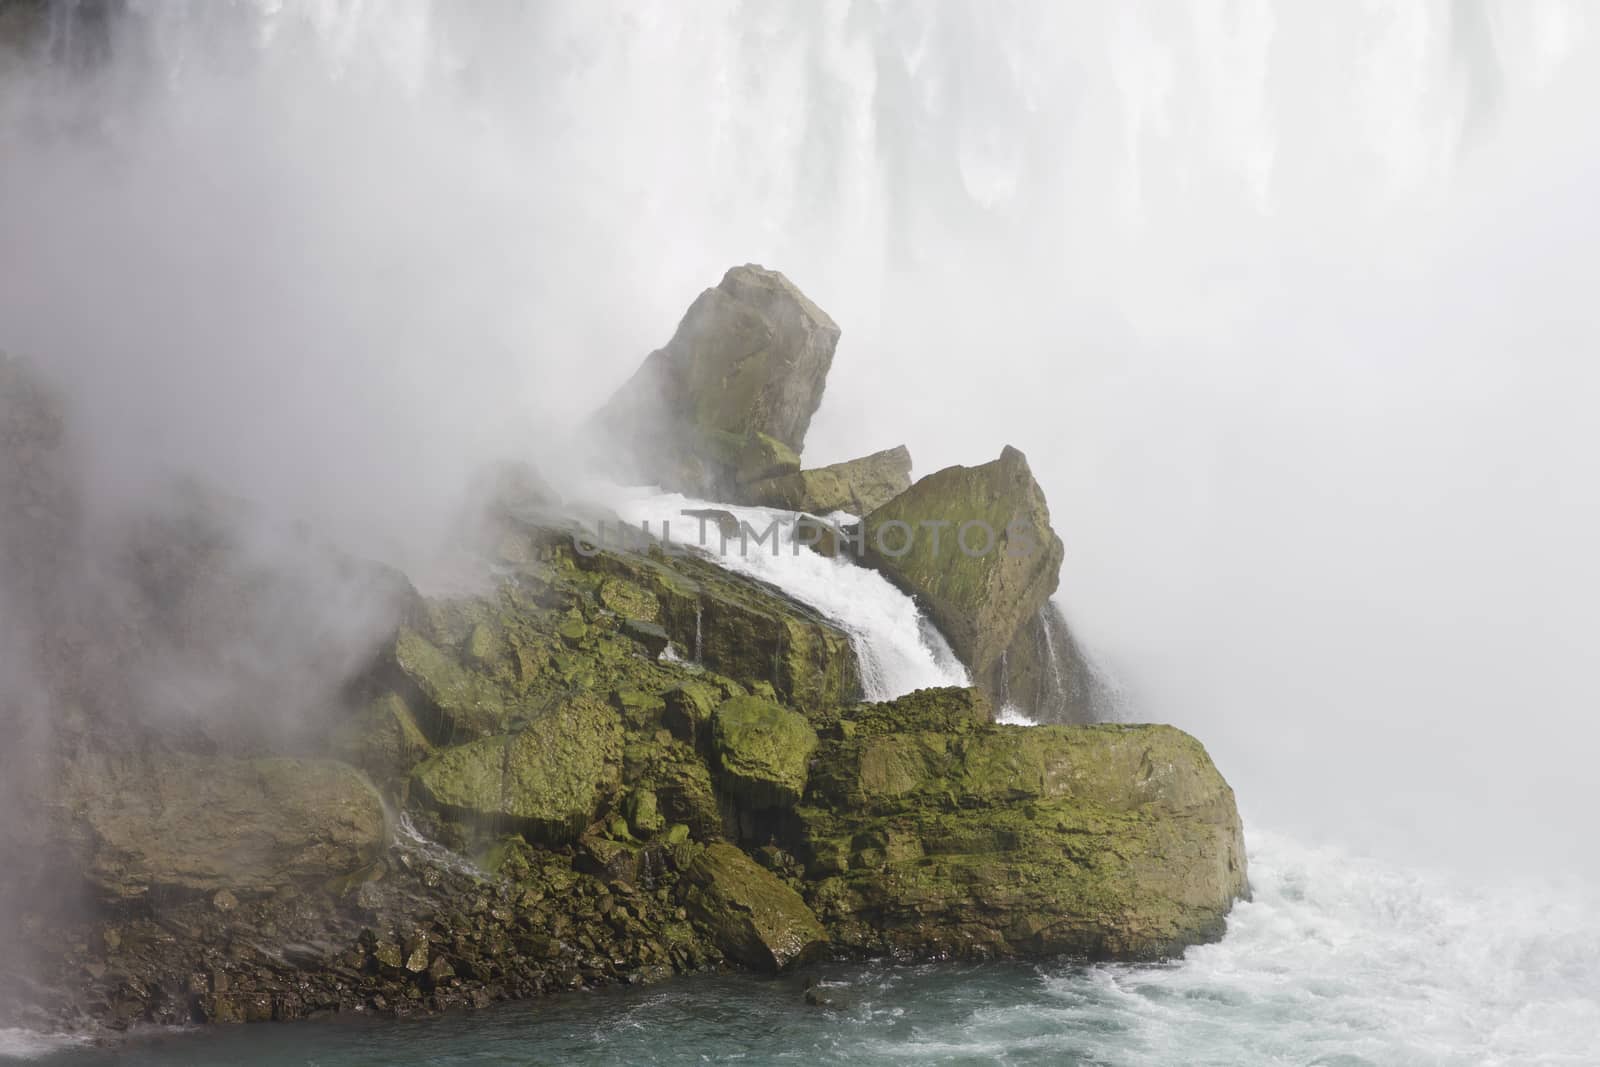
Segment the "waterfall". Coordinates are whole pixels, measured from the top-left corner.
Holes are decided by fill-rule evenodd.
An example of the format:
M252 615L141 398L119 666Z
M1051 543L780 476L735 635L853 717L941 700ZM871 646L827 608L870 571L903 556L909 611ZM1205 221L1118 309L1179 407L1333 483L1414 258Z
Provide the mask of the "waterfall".
M777 539L769 538L762 544L730 538L723 552L720 537L711 538L705 547L714 563L769 583L822 614L848 635L858 660L864 693L868 700L888 700L919 688L969 685L967 671L912 599L875 572L842 558L827 558L795 544L793 527L788 525ZM712 503L653 489L616 489L608 503L625 523L637 528L677 519L684 510L714 508L728 511L760 535L774 522L792 518L792 513L779 510Z

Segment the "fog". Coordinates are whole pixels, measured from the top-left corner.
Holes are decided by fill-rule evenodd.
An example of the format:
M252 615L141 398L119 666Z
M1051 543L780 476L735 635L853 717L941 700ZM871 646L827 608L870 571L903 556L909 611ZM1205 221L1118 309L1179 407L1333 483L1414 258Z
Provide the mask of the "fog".
M1600 872L1583 851L1599 689L1584 643L1600 629L1597 316L1589 290L1595 219L1597 38L1580 3L1334 5L784 4L129 3L101 54L55 37L51 61L7 56L0 92L0 348L30 356L65 384L101 513L136 505L165 472L193 471L285 520L305 520L359 552L423 571L473 470L493 457L528 456L553 473L604 447L572 428L672 332L694 295L741 261L782 269L840 323L844 334L806 452L815 465L906 442L921 474L1022 447L1045 488L1068 552L1059 599L1082 638L1128 692L1132 717L1175 722L1202 738L1237 791L1248 824L1493 876Z

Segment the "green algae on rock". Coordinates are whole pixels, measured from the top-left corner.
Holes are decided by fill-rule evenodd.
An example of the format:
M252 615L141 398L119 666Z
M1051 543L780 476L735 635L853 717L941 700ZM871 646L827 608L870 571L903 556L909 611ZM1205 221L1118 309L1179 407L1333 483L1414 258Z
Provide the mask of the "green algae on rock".
M828 935L800 895L733 845L713 843L698 854L686 871L686 908L693 919L708 930L711 940L728 956L755 970L774 972L818 954L828 942Z
M1194 739L1164 726L1023 729L993 724L995 707L1013 684L1035 703L1056 683L1045 634L1061 550L1025 461L1013 448L982 468L949 468L908 487L910 459L903 447L808 472L798 458L838 331L779 274L738 267L694 307L668 349L653 355L638 380L667 384L658 441L668 483L814 512L864 511L871 522L946 523L937 551L868 559L919 599L971 667L980 688L927 690L864 704L854 648L842 628L775 588L691 552L588 550L589 533L532 471L514 465L489 472L488 526L467 538L482 565L475 593L424 598L399 581L379 652L304 747L349 761L214 755L212 738L173 732L112 736L108 717L72 726L84 752L49 804L61 823L60 846L96 891L101 909L91 921L29 926L60 958L52 983L86 989L87 1013L115 1024L290 1019L328 1010L405 1014L738 964L770 972L819 955L1156 957L1217 935L1232 899L1246 890L1241 832L1231 793ZM998 535L991 559L958 556L960 524L979 519ZM0 487L28 489L25 449L0 455ZM162 577L185 578L197 555L158 556ZM730 514L697 508L688 514L725 533ZM46 493L22 519L60 509ZM156 604L182 581L148 583ZM379 789L399 818L389 836ZM626 388L608 409L613 416L630 404ZM13 369L0 361L0 400Z
M789 711L756 696L732 698L718 706L711 720L711 740L723 786L745 806L756 809L792 806L804 794L810 758L819 743L815 732L802 715Z
M595 816L602 800L620 781L621 722L616 711L591 698L578 697L539 718L515 735L480 739L447 750L419 765L413 773L413 785L419 798L445 812L498 828L517 828L533 839L555 844L575 838Z
M1072 954L1091 958L1150 959L1220 936L1232 901L1248 892L1242 830L1231 791L1194 738L1167 726L1022 727L978 724L956 732L921 728L927 721L925 706L898 731L885 731L882 714L869 730L850 731L847 718L819 748L807 800L796 810L800 823L798 851L806 863L808 899L839 942L861 951L966 956Z

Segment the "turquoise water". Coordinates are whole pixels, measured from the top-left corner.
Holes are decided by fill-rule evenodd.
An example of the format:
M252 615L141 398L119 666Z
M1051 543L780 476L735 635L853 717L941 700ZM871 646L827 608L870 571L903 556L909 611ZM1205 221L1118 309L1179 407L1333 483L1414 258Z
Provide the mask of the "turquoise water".
M115 1050L74 1046L70 1040L0 1032L0 1049L54 1067L115 1064L344 1065L403 1063L450 1065L604 1063L1090 1064L1131 1067L1179 1064L1456 1065L1600 1065L1600 911L1591 889L1530 886L1476 887L1257 832L1251 835L1254 900L1236 907L1226 938L1162 967L1086 966L1071 963L828 967L783 977L711 976L498 1007L471 1015L400 1021L358 1019L139 1035ZM836 1008L809 1007L802 996L806 977L819 978Z

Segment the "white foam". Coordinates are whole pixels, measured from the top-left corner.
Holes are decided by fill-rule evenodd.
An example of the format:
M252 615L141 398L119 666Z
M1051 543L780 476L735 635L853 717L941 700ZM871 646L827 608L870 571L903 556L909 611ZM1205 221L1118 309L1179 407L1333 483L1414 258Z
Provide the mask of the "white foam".
M1000 724L1030 726L1035 726L1040 724L1028 716L1014 704L1006 703L999 710L996 715L995 721Z
M1087 993L1082 975L1052 977L1045 1006L1063 1025L1084 1022L1114 1029L1115 1042L1097 1062L1127 1064L1279 1062L1316 1063L1600 1064L1600 907L1592 891L1547 885L1485 889L1460 885L1445 877L1408 872L1332 849L1310 848L1274 834L1252 831L1250 855L1254 901L1236 905L1223 941L1189 950L1182 962L1170 967L1107 967L1091 972L1095 987Z
M0 1027L0 1059L37 1059L69 1048L87 1045L89 1040L81 1035L40 1032L17 1028Z

